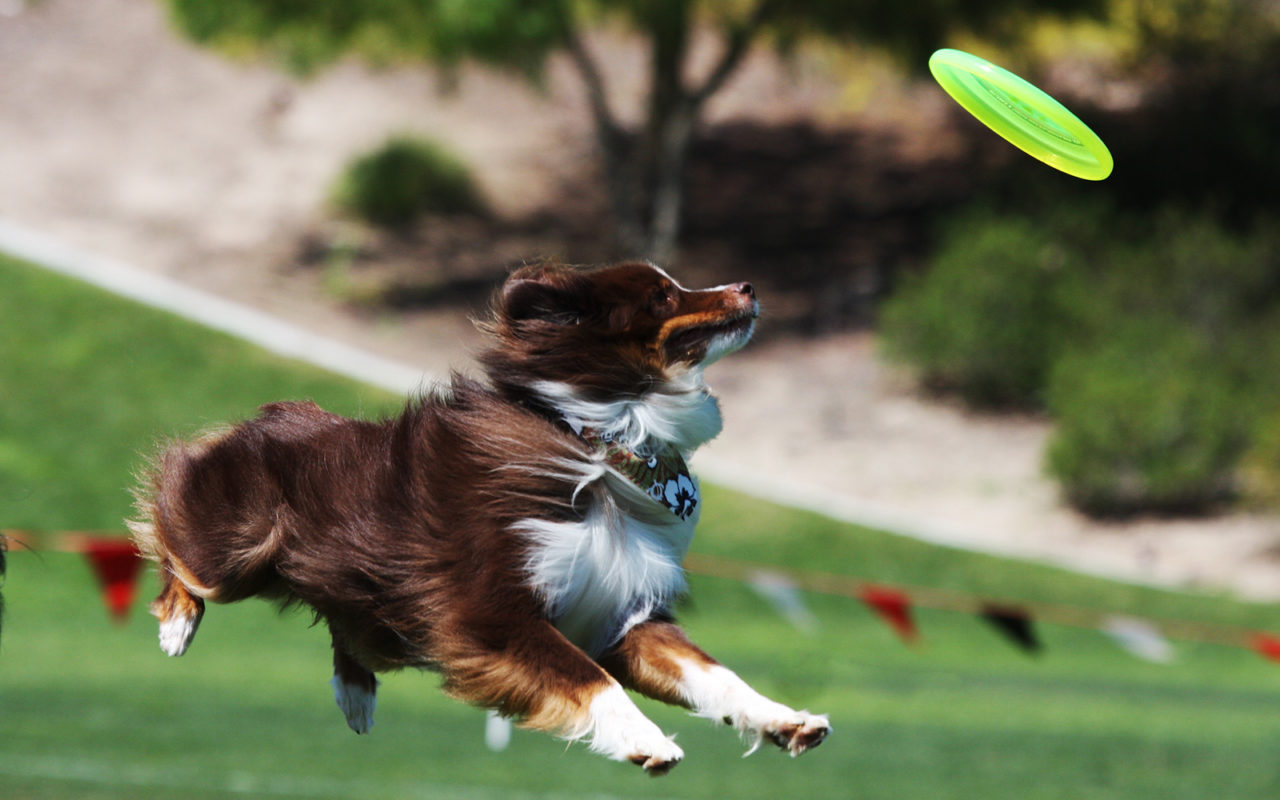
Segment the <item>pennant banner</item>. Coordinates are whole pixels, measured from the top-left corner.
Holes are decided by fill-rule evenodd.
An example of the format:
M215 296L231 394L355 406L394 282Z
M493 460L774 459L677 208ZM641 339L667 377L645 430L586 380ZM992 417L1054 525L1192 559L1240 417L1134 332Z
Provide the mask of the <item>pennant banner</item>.
M0 587L2 589L6 571L6 563L7 537L0 533ZM0 594L0 633L2 633L4 608L3 594Z
M135 544L130 539L111 539L89 538L83 543L83 551L91 566L102 590L104 600L110 612L117 621L125 620L136 595L138 577L143 561Z
M1172 645L1155 626L1143 620L1127 617L1112 616L1104 621L1100 629L1124 649L1137 657L1154 663L1167 664L1173 661L1174 654Z
M1259 634L1254 637L1251 644L1254 650L1264 657L1271 661L1280 662L1280 638L1267 634Z
M1248 649L1280 664L1280 636L1251 629L1215 623L1167 619L1157 622L1107 613L1096 609L1046 603L1023 604L991 601L972 593L937 587L875 585L852 576L824 572L774 569L769 573L782 576L797 590L861 599L905 638L920 636L910 612L915 606L980 616L1028 654L1044 650L1032 620L1076 628L1098 630L1112 637L1118 644L1136 656L1162 664L1175 656L1169 639ZM690 573L749 582L763 567L722 557L691 552L684 564Z
M758 594L770 602L780 614L790 621L793 626L806 633L812 633L817 627L817 620L806 604L796 584L788 577L780 573L767 570L757 570L747 577L748 585Z
M1036 654L1044 649L1035 627L1035 621L1101 631L1134 656L1156 663L1170 663L1175 655L1171 639L1248 649L1269 660L1280 663L1280 635L1222 624L1164 619L1157 622L1085 608L1044 603L1023 604L990 601L971 593L938 587L876 585L848 575L781 569L691 552L684 563L688 572L743 582L766 599L798 628L810 633L818 627L818 619L806 605L804 592L815 592L861 600L908 644L921 639L913 614L914 606L978 615L1026 653ZM124 621L134 600L143 561L134 543L117 533L0 529L0 583L4 579L5 545L35 549L49 549L83 554L90 564L112 618ZM498 719L487 726L491 747L503 747L505 721Z
M1043 648L1033 626L1030 614L1022 608L992 604L986 604L981 608L980 615L1007 638L1028 654L1039 654Z
M868 585L861 590L860 599L888 624L908 644L916 643L919 635L911 613L909 596L901 591L880 586Z

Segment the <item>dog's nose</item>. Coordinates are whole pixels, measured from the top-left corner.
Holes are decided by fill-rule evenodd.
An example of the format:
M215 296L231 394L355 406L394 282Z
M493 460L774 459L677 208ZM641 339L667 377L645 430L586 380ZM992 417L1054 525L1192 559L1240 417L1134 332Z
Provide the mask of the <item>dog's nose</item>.
M733 285L731 288L737 292L750 298L755 298L754 286L748 282L742 282Z

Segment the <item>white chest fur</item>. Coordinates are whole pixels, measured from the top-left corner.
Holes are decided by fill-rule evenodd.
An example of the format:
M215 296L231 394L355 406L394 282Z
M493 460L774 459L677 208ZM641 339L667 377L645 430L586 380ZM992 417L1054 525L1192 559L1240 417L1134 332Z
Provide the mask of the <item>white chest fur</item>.
M573 523L526 520L517 527L531 540L527 568L530 585L539 593L558 629L576 645L595 657L610 646L631 627L671 604L686 588L682 564L689 547L699 515L699 507L684 521L654 505L665 518L638 519L622 510L610 493L593 501L584 519Z
M589 503L583 519L569 523L527 519L516 527L531 543L526 567L529 583L542 598L553 621L570 640L594 656L610 646L632 626L671 604L686 588L682 565L701 511L700 489L695 478L693 512L682 520L615 469L604 464L602 454L596 454L600 461L575 471L584 476L579 486L579 502ZM569 385L544 382L533 387L578 431L588 427L635 451L658 452L663 447L674 447L684 456L720 432L721 422L718 405L703 383L700 370L690 369L641 397L602 403L584 400Z

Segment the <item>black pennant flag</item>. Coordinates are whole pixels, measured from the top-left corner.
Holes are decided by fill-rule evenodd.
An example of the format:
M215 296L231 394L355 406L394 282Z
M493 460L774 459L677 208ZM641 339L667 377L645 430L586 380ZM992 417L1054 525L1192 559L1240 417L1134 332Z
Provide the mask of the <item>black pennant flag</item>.
M5 555L7 548L7 538L2 534L0 534L0 587L2 587L6 571L6 566ZM0 626L2 628L4 608L3 596L0 594Z
M1016 644L1020 649L1029 654L1038 654L1044 647L1036 634L1030 614L1022 608L992 604L982 606L981 616L1007 638Z

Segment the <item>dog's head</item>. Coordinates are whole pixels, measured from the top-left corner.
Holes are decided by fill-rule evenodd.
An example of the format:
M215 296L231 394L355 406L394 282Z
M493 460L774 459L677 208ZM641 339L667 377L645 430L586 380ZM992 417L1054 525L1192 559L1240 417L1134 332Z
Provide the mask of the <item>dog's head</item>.
M561 383L596 399L639 394L677 374L708 364L742 347L751 337L760 308L750 283L738 283L699 290L687 290L662 270L647 263L631 262L595 269L544 266L525 268L513 273L497 296L491 329L499 341L482 359L496 383L531 385L539 381Z

